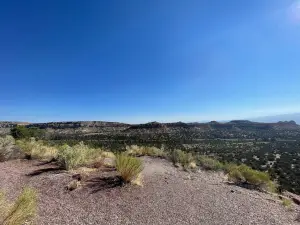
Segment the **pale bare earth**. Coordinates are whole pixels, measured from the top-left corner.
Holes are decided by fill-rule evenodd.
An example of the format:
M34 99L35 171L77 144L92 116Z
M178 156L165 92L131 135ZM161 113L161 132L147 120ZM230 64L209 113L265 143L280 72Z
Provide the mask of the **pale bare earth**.
M65 189L66 185L73 179L71 175L63 171L55 170L55 165L51 164L38 166L38 162L30 161L12 161L0 163L0 189L5 189L10 198L14 198L24 185L28 185L37 189L39 194L39 204L37 224L42 225L91 224L95 225L104 224L136 224L141 225L146 224L157 225L212 224L224 225L247 224L271 225L278 224L286 225L300 223L295 221L300 207L293 204L293 211L289 210L282 206L279 200L269 195L229 185L224 182L224 174L199 171L194 173L181 171L166 160L143 157L145 168L143 172L144 178L144 187L128 185L120 187L118 180L114 178L115 171L106 170L99 171L91 175L81 188L71 191ZM42 173L38 174L36 170L54 168Z

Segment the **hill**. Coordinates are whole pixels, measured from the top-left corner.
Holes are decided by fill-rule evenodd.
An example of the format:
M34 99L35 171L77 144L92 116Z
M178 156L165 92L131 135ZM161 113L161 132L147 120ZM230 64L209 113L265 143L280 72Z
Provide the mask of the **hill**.
M289 114L285 114L272 116L267 116L254 118L250 119L259 122L273 123L279 121L290 121L292 120L299 124L300 124L300 113L293 113Z

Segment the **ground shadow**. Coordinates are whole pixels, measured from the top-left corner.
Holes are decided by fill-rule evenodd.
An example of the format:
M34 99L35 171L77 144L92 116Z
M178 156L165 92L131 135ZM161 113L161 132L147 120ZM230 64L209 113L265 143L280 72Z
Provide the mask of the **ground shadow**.
M227 182L227 185L234 186L236 186L250 190L262 191L262 188L258 185L249 184L248 182L238 182L240 183Z
M49 160L51 161L42 161L36 164L35 165L35 166L39 166L51 164L55 162L57 160L54 159Z
M92 189L91 193L95 193L101 191L101 190L110 189L120 186L122 186L124 183L122 179L118 176L111 176L109 177L97 177L86 181L87 185L86 186L91 189Z
M61 173L63 171L62 168L58 167L53 167L49 168L45 168L36 170L25 175L28 176L36 176L44 173L51 172L57 174L57 173Z

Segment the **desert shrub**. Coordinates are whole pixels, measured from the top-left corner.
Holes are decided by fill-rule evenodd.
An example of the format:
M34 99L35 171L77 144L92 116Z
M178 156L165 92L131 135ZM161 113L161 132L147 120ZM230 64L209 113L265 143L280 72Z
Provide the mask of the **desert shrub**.
M190 163L194 161L194 159L191 153L188 153L178 149L175 149L170 155L171 160L176 166L176 164L180 164L184 167L186 168L189 167Z
M12 148L14 146L15 142L14 138L11 136L8 135L4 137L0 137L0 161L5 161L12 152L13 151Z
M58 162L64 169L68 170L81 166L91 165L92 164L101 157L102 150L98 149L90 148L82 142L78 144L73 146L64 145L60 147L57 158Z
M39 138L43 137L44 133L44 131L36 127L28 128L24 126L18 126L11 129L11 134L14 138L19 139L26 139L32 137Z
M283 198L282 201L282 205L289 209L291 209L292 205L292 200L285 198Z
M224 163L223 170L227 173L231 172L232 171L238 167L238 165L234 163L226 163L228 162Z
M116 155L116 169L124 182L130 182L134 180L141 172L143 169L142 161L140 159L130 156L127 155L123 153L121 154Z
M15 140L12 136L8 135L4 137L0 137L0 149L9 147L15 144Z
M113 152L107 151L102 151L101 156L101 157L106 158L115 159L115 156Z
M275 186L273 182L270 179L270 177L268 173L255 170L243 164L243 165L236 166L232 166L229 172L228 173L228 178L235 183L241 185L245 185L248 187L252 187L256 189L272 191L271 189Z
M36 191L30 188L24 188L22 192L18 197L15 202L11 203L6 200L5 195L0 193L0 224L7 225L22 225L33 220L36 214L37 202L37 196Z
M44 160L49 160L56 159L58 151L56 147L50 146L45 145L42 141L36 141L35 138L31 138L28 140L24 139L16 141L17 146L19 146L25 154L29 156L29 158Z
M197 159L197 161L202 168L208 170L212 170L216 171L221 170L224 168L224 164L215 159L211 158L212 157L203 156L199 156Z
M129 155L138 156L147 156L160 157L164 157L166 155L164 151L163 150L156 147L140 146L134 145L130 145L132 146L126 146L126 151Z

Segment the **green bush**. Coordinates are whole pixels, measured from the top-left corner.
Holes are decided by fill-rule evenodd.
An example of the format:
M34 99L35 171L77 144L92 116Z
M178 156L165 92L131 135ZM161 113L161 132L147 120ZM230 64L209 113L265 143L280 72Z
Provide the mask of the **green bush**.
M255 170L243 164L243 165L236 166L232 165L228 173L229 180L230 180L237 184L241 185L246 184L246 186L255 188L256 189L263 190L274 191L275 184L270 180L270 177L268 173Z
M238 165L234 163L225 163L223 167L223 170L227 173L228 173L238 167Z
M224 168L224 164L215 159L205 156L201 156L197 158L197 161L202 168L208 170L212 170L216 171L221 170Z
M121 154L116 155L116 169L120 175L123 181L128 183L129 182L133 181L141 172L143 169L142 161L140 159L126 155L126 154L123 153Z
M11 129L11 134L14 138L19 139L27 139L31 137L40 138L44 136L44 131L36 127L26 128L28 127L22 126L17 126Z
M26 223L31 222L34 218L36 214L37 204L37 196L36 191L30 188L24 188L24 189L15 202L11 203L9 203L6 199L4 194L0 192L0 224L5 225L22 225Z
M165 152L161 149L154 147L142 146L132 145L130 146L126 146L126 153L130 154L128 155L139 156L146 156L161 157L165 157Z
M187 153L181 150L177 149L173 151L170 156L171 160L175 165L177 164L181 164L184 168L188 168L191 162L192 163L194 160L193 155L191 153Z
M93 162L101 156L102 151L99 149L90 148L82 142L80 142L80 143L71 147L72 146L65 145L61 146L58 152L57 158L58 162L64 169L68 170L73 169L80 166L84 166L92 164Z

